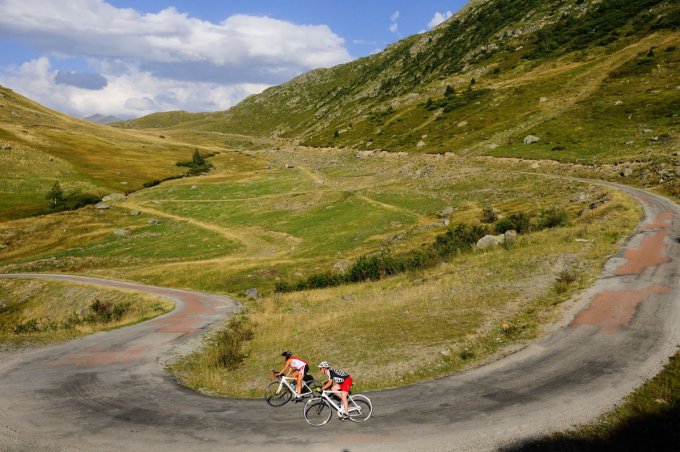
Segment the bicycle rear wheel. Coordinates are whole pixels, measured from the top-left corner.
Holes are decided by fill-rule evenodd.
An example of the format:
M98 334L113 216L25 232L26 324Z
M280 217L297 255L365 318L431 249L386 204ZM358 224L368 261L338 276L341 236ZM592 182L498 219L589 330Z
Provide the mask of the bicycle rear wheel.
M292 398L292 394L286 386L282 386L279 390L280 382L278 381L274 381L267 386L265 390L264 395L266 402L270 405L274 407L279 407L285 405Z
M331 418L333 409L323 398L313 398L305 404L304 415L305 419L310 425L317 426L325 425Z
M348 401L349 417L351 421L359 423L368 420L372 413L372 404L369 399L365 396L361 395L352 395L354 396L349 396Z

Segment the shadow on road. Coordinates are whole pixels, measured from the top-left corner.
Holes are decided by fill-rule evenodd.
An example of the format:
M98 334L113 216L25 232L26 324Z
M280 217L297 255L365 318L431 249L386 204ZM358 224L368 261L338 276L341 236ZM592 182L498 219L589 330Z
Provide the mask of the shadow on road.
M653 415L647 414L636 416L628 420L607 435L592 434L587 431L583 433L561 433L548 437L515 444L502 449L505 452L554 451L678 451L680 447L680 404L676 400L675 404Z

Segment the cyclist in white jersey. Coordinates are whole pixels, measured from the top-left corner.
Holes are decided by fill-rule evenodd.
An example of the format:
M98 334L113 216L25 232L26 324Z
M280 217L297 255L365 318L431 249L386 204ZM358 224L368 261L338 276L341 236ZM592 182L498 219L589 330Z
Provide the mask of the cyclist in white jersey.
M308 363L300 358L293 356L289 350L284 350L281 355L286 361L283 369L278 373L287 375L285 376L290 376L296 379L296 388L297 392L295 396L295 401L299 401L301 392L301 384L305 374L308 370Z

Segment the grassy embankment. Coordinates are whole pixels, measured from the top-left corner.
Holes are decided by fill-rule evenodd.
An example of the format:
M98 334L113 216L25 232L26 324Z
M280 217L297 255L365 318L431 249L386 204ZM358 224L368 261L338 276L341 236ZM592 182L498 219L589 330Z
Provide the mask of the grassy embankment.
M125 326L152 318L171 310L175 304L166 299L122 290L117 290L67 282L37 280L7 279L0 278L0 343L11 344L44 343L64 340L91 333Z

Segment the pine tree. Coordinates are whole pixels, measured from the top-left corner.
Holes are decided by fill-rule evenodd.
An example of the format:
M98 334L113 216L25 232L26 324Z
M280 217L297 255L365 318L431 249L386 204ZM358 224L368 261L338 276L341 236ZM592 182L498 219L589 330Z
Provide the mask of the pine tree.
M64 202L64 194L57 180L54 184L46 196L46 198L51 208L56 208Z
M192 160L192 166L197 167L202 167L206 165L206 163L204 159L198 150L199 149L195 149Z

